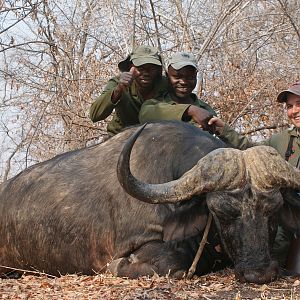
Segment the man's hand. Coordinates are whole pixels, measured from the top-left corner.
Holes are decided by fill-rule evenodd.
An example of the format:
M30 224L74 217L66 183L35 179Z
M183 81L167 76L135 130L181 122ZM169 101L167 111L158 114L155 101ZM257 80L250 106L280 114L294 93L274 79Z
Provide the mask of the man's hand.
M116 103L121 97L122 94L125 89L131 85L133 81L135 76L136 70L135 66L132 66L129 72L122 72L120 75L120 77L119 82L112 95L112 100L111 98L112 103Z
M225 126L225 124L220 118L216 117L212 117L208 122L209 125L213 125L213 124L218 127L222 127L221 128Z
M219 135L220 134L222 133L224 128L225 124L220 118L216 117L212 117L208 122L208 123L209 126L213 126L215 130L215 133Z
M208 131L213 134L215 133L215 126L212 124L213 125L209 125L209 120L214 116L210 112L202 108L198 107L194 105L191 105L187 110L187 114L197 123L200 125L198 126L204 130Z
M129 87L132 83L134 79L135 67L136 66L132 66L129 72L125 72L121 73L119 83L118 85L120 85L124 88Z

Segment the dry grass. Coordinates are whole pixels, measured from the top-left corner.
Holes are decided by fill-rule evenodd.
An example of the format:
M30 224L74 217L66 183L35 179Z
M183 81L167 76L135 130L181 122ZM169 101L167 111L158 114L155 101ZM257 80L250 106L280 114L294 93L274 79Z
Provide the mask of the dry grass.
M140 299L171 299L177 300L186 299L190 300L197 299L231 299L235 300L256 299L266 299L279 300L283 299L296 300L300 299L300 278L284 278L269 284L265 285L243 284L236 282L232 270L224 270L224 271L200 277L195 277L190 280L176 280L164 277L152 276L154 277L146 277L136 280L131 280L124 278L115 278L107 274L91 276L69 275L58 278L51 278L44 275L37 276L29 275L24 275L19 279L1 279L0 291L1 299L105 299L115 300Z

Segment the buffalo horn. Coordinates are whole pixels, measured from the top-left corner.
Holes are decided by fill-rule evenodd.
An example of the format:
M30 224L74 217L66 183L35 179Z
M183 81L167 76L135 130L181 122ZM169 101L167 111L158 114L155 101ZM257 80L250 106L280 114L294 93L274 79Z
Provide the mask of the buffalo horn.
M294 167L283 159L278 152L274 149L268 146L255 146L257 147L250 148L244 151L245 160L249 174L251 178L251 184L259 190L266 190L274 188L289 188L299 190L300 188L300 170Z
M122 151L118 161L117 172L119 181L123 188L132 196L142 201L150 203L173 203L189 199L194 195L198 195L202 193L221 190L230 190L243 187L247 182L245 164L242 151L235 149L224 148L216 149L198 161L198 162L192 169L187 172L180 178L166 183L158 184L150 184L142 182L133 176L130 170L130 154L133 146L137 138L145 126L145 125L129 138Z

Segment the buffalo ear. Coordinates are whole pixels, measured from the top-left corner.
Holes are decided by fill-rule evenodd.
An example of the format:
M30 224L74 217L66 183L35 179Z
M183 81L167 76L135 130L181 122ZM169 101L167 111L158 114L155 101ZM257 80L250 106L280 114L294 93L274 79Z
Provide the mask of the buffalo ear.
M283 188L280 190L284 200L284 204L279 213L279 221L281 225L291 231L291 232L299 234L300 232L300 195L298 191L293 189L287 188Z
M191 201L194 202L191 206L186 204L181 206L177 208L175 213L167 217L163 225L163 239L165 242L172 241L181 241L191 237L199 235L204 229L206 225L208 214L208 210L205 201L199 203L199 201L195 202Z

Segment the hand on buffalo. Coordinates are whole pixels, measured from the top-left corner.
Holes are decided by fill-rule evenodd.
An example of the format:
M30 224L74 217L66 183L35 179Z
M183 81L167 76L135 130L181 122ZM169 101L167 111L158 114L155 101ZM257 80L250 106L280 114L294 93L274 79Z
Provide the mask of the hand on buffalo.
M216 117L212 117L208 122L209 127L210 126L214 126L215 132L216 134L220 134L222 132L225 125L225 124L220 118Z
M210 125L209 124L208 122L213 116L210 112L202 108L198 107L194 105L191 105L187 110L187 114L197 123L199 124L199 128L200 127L204 130L208 131L213 134L215 133L215 126L214 124Z
M120 75L120 77L119 82L112 95L112 99L111 99L114 104L119 100L124 90L131 85L134 79L135 73L136 71L134 66L132 66L129 72L122 72Z
M225 125L225 124L220 118L216 117L212 117L208 122L209 125L213 125L213 124L218 127L224 127Z

